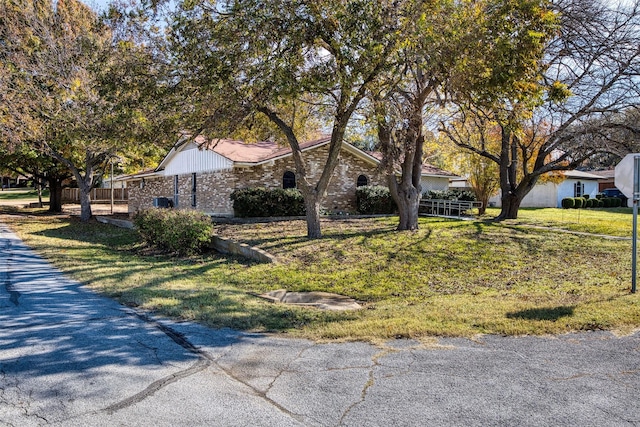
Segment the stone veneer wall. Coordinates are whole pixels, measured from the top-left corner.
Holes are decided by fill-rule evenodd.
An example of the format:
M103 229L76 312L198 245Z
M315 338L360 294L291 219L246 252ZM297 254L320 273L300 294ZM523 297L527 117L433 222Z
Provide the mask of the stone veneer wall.
M193 208L213 215L233 215L233 208L230 196L235 189L253 187L282 188L282 178L286 171L296 172L292 156L250 168L236 168L232 170L196 174L196 207L191 206L192 175L179 175L178 208ZM375 166L343 150L341 154L341 159L330 182L322 205L325 210L332 212L356 212L356 183L359 175L366 175L369 185L385 185L384 179ZM141 180L129 183L129 213L133 213L153 206L153 199L157 197L167 197L173 200L174 186L174 176L145 179L144 189L141 185ZM307 164L307 172L313 182L319 180L328 152L328 146L324 146L302 153Z

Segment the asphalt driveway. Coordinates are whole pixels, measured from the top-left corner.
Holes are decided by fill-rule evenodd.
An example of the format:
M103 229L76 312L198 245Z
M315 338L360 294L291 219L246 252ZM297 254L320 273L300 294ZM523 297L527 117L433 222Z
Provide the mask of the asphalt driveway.
M515 426L625 426L640 425L640 333L618 338L607 332L590 332L550 337L515 337L482 336L475 339L441 339L430 347L410 340L396 340L379 347L360 343L325 344L229 330L213 330L191 323L177 323L148 317L95 294L63 276L25 246L14 234L0 224L0 426L58 425L63 426L286 426L290 425L329 426Z

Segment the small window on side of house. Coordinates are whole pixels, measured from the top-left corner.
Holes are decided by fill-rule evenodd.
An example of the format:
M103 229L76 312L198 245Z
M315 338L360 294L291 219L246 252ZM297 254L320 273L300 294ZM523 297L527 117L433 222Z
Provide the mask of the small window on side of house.
M574 184L574 197L582 197L584 194L584 184L579 181Z
M364 175L359 175L357 179L356 187L367 186L368 184L368 178Z
M174 197L173 204L176 209L179 205L179 176L175 174L174 179Z
M197 206L197 202L196 193L197 188L196 173L192 173L192 179L191 198L191 204L192 208Z
M296 183L295 174L291 171L286 171L283 176L283 189L294 188L296 188Z

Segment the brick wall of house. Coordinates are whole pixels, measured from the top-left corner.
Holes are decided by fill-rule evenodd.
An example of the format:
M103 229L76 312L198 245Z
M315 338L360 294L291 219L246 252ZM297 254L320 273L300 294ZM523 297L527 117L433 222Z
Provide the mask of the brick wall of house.
M295 172L293 157L288 157L250 168L238 168L228 171L196 174L196 207L191 207L192 174L178 176L178 208L193 208L210 214L223 215L233 215L233 208L230 196L235 189L253 187L282 188L285 171ZM330 181L322 206L326 210L332 212L355 212L356 204L355 192L357 180L360 175L366 176L369 185L384 185L384 179L375 166L343 150L341 154L341 159ZM160 197L173 198L174 188L174 176L146 180L142 189L139 182L130 182L129 205L129 212L133 213L153 206L153 198ZM322 146L304 153L308 173L312 182L316 182L319 178L328 153L328 146Z

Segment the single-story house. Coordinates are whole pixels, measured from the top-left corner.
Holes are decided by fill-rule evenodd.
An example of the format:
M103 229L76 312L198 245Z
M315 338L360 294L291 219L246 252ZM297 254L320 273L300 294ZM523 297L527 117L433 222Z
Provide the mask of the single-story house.
M536 184L532 190L525 196L520 207L562 207L562 199L570 197L581 197L587 195L591 198L595 198L599 192L599 188L598 184L601 177L592 173L574 170L561 172L564 176L564 180L558 183L550 182L544 182ZM501 206L500 194L490 199L490 204L496 206Z
M297 179L291 148L268 141L252 143L226 139L216 139L208 140L201 136L192 141L179 141L156 168L120 178L126 180L129 193L129 214L152 207L158 198L168 198L176 208L196 209L215 216L233 216L233 208L230 196L235 189L254 187L279 188L295 188ZM377 157L343 141L340 154L340 161L329 184L322 208L331 212L356 212L356 187L363 185L386 185L379 167L380 162ZM301 147L308 174L313 181L319 179L328 154L329 136L302 143ZM425 164L422 175L423 192L433 189L446 190L453 174Z

